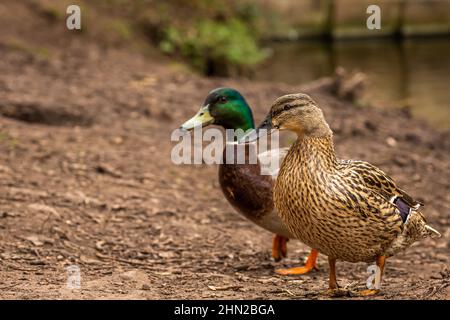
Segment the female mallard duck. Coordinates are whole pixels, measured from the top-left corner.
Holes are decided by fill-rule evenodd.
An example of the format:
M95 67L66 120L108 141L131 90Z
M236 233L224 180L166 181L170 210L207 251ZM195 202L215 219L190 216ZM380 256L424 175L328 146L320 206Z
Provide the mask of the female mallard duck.
M310 97L304 94L290 94L279 98L275 101L268 115L256 131L263 129L291 130L297 134L297 138L282 163L274 188L274 201L276 210L292 235L309 246L328 256L330 268L329 290L335 294L338 290L335 271L336 259L352 262L376 262L378 268L375 290L365 290L361 294L366 295L377 294L386 258L410 246L413 242L429 236L441 236L438 232L426 224L425 218L418 210L421 205L396 185L392 179L378 168L366 162L349 160L337 160L334 149L332 133L321 111ZM248 139L244 136L240 141Z
M260 165L262 157L277 157L281 158L285 156L287 149L279 149L266 152L258 155L258 160L256 164L219 164L219 180L221 188L227 200L238 212L261 227L275 234L272 249L272 256L277 261L286 256L286 243L289 238L293 238L281 221L274 209L272 194L273 186L276 173L272 175L261 175L261 169ZM200 125L204 127L213 124L221 126L226 129L242 130L244 132L255 128L252 112L246 101L238 91L230 88L219 88L210 92L199 112L192 118L179 127L184 130L192 130L195 126ZM317 251L312 250L304 267L276 270L281 274L304 274L316 267ZM245 150L247 160L255 149L247 145ZM228 148L235 150L235 144L227 144L223 153L224 160Z

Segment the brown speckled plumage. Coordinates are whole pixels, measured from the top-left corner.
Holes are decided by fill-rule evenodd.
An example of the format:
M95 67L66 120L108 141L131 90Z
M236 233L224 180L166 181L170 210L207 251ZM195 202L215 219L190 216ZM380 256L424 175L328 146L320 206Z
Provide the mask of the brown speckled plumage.
M322 112L307 95L298 94L285 96L277 99L265 122L267 126L294 131L299 136L283 161L274 189L274 198L275 206L281 218L291 233L310 247L317 249L331 258L354 262L362 261L369 262L375 261L380 256L389 256L407 247L417 240L438 233L427 225L423 216L417 209L420 205L402 190L397 187L393 180L382 171L369 163L361 161L337 160L334 149L332 134L323 116ZM392 201L399 196L413 209L404 223L398 208Z
M288 153L286 148L275 148L265 152L257 153L256 144L245 145L244 152L235 152L244 146L234 143L226 143L223 153L224 163L219 165L219 180L222 191L229 202L237 211L261 227L275 233L272 243L272 256L276 262L287 255L287 242L292 236L284 225L274 209L273 198L273 191L274 179L278 171L277 163ZM217 88L209 93L200 109L196 115L181 125L180 129L185 131L192 130L200 125L204 127L214 123L226 129L233 129L236 138L245 131L254 128L253 116L250 108L244 98L237 90L230 88ZM283 274L304 274L316 268L317 251L312 250L304 267L276 270ZM227 154L234 155L235 161L228 159ZM244 159L238 159L244 154Z

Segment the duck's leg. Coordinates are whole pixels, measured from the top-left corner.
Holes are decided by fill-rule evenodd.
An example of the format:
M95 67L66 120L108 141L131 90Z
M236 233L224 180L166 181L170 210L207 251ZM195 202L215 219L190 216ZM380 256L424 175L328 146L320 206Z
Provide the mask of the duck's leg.
M309 272L314 269L318 270L316 262L318 254L318 250L312 249L310 253L304 266L302 267L297 267L285 269L279 269L275 272L281 275L298 275L305 274Z
M386 260L386 256L378 256L376 260L376 263L379 268L379 276L377 273L375 279L375 284L379 286L381 283L382 278L384 270ZM360 296L370 296L378 294L380 292L380 288L379 287L377 288L364 290L360 292L359 293ZM378 281L377 282L377 277L379 277Z
M287 256L287 242L289 239L283 236L279 235L275 235L273 239L272 252L272 257L273 257L275 261L280 261L282 258Z
M329 290L334 290L339 289L339 288L336 277L336 260L337 259L328 257L329 267Z
M326 294L331 296L334 297L338 297L350 295L348 290L341 290L338 285L336 277L336 259L334 258L328 257L329 265L329 287L326 293Z

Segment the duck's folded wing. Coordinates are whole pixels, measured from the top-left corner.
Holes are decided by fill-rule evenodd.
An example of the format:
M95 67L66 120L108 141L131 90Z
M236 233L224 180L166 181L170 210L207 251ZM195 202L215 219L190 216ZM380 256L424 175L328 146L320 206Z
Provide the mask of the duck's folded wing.
M260 164L261 168L261 174L265 175L269 175L275 180L277 178L281 164L286 156L288 152L289 148L279 148L277 149L272 149L258 154L258 160Z
M396 206L379 193L367 188L362 185L356 184L354 180L350 181L348 176L339 178L339 183L329 184L327 191L332 198L328 201L327 205L335 208L336 215L346 220L349 225L357 226L358 237L363 237L367 236L366 241L373 241L374 246L380 241L386 245L394 240L396 236L402 232L404 225L398 210ZM362 230L368 234L361 234Z
M417 210L423 204L413 198L403 190L398 187L391 177L375 166L363 161L350 161L345 163L346 167L351 171L351 175L353 182L361 188L365 188L383 197L387 201L395 206L397 210L397 214L399 214L404 223L412 210Z
M397 186L393 179L380 169L369 163L362 161L348 161L344 163L349 170L350 170L352 179L358 184L370 189L375 192L380 194L388 200L392 202L397 198L401 198L406 204L412 208L417 208L423 205Z

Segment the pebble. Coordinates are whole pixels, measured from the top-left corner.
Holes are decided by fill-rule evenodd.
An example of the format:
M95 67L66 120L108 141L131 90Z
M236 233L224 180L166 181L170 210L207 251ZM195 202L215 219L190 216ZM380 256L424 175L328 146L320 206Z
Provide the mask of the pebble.
M386 140L387 145L389 145L390 147L394 147L398 144L397 143L396 139L392 137L388 137Z

